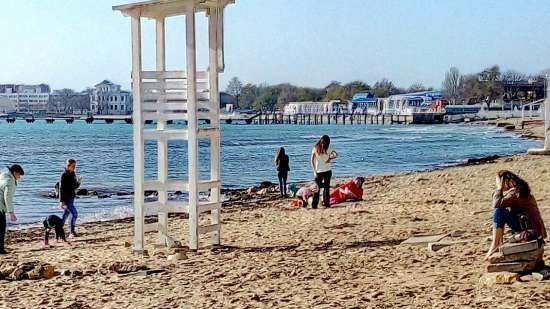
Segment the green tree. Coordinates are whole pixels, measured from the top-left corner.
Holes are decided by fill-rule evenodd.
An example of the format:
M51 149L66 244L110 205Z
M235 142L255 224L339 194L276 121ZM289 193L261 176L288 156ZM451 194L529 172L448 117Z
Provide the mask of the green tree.
M257 98L257 87L250 83L246 83L242 88L240 96L239 105L240 108L249 109L253 108L255 102Z
M326 93L324 99L325 101L336 100L347 100L348 96L345 88L341 85L337 84L332 84L334 85L329 85L326 89Z
M257 110L266 111L274 111L278 101L279 93L277 88L269 86L265 86L261 85L258 89L259 95L257 99L254 104L254 108Z
M395 93L396 88L392 82L385 78L382 79L376 82L372 89L374 96L382 98L387 97Z

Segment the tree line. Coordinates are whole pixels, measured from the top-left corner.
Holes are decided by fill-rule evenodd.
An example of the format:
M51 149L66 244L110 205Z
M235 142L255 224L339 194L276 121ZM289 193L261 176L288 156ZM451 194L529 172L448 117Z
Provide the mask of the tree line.
M337 81L333 81L323 88L305 87L296 86L289 83L285 83L276 85L258 84L258 85L250 83L243 84L237 77L233 77L228 83L226 92L232 95L236 100L239 107L245 109L251 109L269 111L280 109L289 102L304 101L311 101L316 102L321 101L340 100L345 101L350 100L355 93L362 92L368 92L378 97L386 97L393 94L397 94L430 90L434 90L419 83L415 83L407 88L402 88L398 87L391 81L385 78L378 81L372 86L362 81L354 81L344 84Z
M270 110L280 109L289 102L302 101L321 101L340 100L345 101L350 100L355 93L362 92L368 92L377 97L386 97L390 95L434 90L430 87L426 87L419 81L406 88L396 86L391 80L384 78L371 85L359 80L350 82L345 84L337 81L333 81L323 88L305 87L296 86L289 83L285 83L274 85L247 83L243 84L237 77L233 77L228 83L226 92L235 97L238 106L243 109ZM451 104L471 104L483 102L492 102L502 100L534 100L539 99L544 88L544 74L550 73L550 69L537 74L528 75L514 70L502 72L497 64L476 73L462 75L456 67L452 67L445 74L441 87L444 95ZM531 85L540 91L529 91L518 86L522 83Z
M484 102L509 101L533 101L544 97L545 79L545 75L550 73L550 70L545 70L537 74L525 74L515 70L501 71L499 65L494 65L479 72L471 74L462 75L457 67L452 67L446 72L442 87L444 96L449 99L451 104L472 104Z

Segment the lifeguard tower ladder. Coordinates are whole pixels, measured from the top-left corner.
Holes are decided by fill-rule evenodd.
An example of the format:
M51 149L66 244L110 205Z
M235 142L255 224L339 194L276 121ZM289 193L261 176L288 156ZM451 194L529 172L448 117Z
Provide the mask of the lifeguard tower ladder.
M210 234L212 245L219 245L221 224L220 215L221 202L220 197L220 146L219 97L218 74L224 70L223 49L223 12L225 7L235 0L155 0L124 5L114 6L113 10L121 11L124 16L131 16L132 55L133 127L134 165L134 251L143 252L145 244L144 237L145 232L158 231L160 244L167 245L174 239L168 235L168 213L189 213L189 248L194 250L198 249L199 234ZM185 15L186 43L186 54L186 71L166 71L165 30L166 17ZM173 179L168 177L168 143L172 140L187 140L188 164L187 179ZM142 67L142 18L154 19L156 24L156 71L145 71ZM205 12L208 20L209 64L205 71L198 71L196 57L196 13ZM157 180L145 180L145 141L157 141ZM210 139L210 180L200 180L199 172L199 139ZM168 193L174 191L188 192L188 201L168 201ZM146 190L158 191L158 199L152 202L146 201L144 194ZM203 213L210 213L210 225L199 226L199 215ZM158 214L158 223L145 224L145 215ZM209 192L208 200L199 200L199 192ZM169 127L172 122L187 123L185 127ZM156 123L156 128L145 127L145 121ZM207 125L199 127L199 120L204 120Z

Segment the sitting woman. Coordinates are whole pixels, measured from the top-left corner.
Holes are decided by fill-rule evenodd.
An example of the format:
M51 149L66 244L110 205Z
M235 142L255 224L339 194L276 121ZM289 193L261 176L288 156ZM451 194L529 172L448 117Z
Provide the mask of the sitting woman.
M507 225L515 233L513 241L528 241L538 239L545 239L547 235L544 223L542 219L535 199L531 193L528 183L516 175L509 171L504 170L497 173L496 182L497 188L493 195L493 236L491 245L485 259L488 260L491 255L502 245L504 234L504 226Z
M334 205L348 201L358 200L362 200L363 192L362 186L364 182L364 177L356 177L341 185L330 194L330 206Z

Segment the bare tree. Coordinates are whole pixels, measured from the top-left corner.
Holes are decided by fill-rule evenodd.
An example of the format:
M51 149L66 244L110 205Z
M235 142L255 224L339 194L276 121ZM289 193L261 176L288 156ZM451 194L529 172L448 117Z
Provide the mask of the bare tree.
M242 84L240 80L236 77L233 77L229 82L227 88L226 87L226 92L235 97L237 105L238 107L239 102L239 98L242 92Z
M509 70L503 73L501 78L503 82L507 83L511 83L518 82L526 80L526 75L520 72L513 70Z
M463 77L461 75L459 71L456 67L451 67L448 72L446 72L444 80L442 86L444 94L450 101L451 104L456 104L456 102L459 97L460 89L462 85L463 81Z

